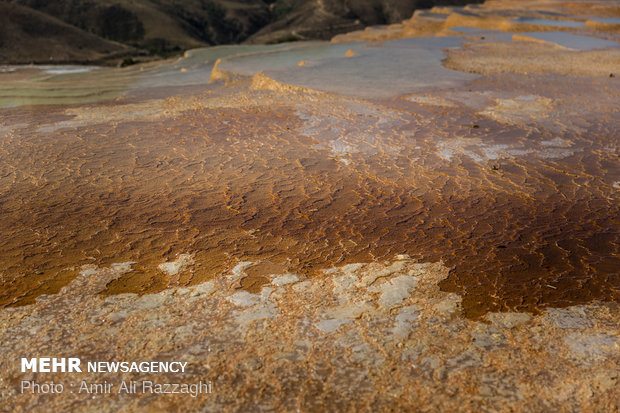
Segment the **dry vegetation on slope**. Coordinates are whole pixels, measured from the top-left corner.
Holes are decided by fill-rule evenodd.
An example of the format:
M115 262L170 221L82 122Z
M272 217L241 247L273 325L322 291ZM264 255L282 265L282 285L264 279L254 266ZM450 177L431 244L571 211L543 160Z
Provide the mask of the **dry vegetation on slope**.
M0 62L23 63L91 62L96 63L105 58L119 58L126 55L139 53L136 49L119 43L106 40L67 24L55 18L22 6L0 2Z

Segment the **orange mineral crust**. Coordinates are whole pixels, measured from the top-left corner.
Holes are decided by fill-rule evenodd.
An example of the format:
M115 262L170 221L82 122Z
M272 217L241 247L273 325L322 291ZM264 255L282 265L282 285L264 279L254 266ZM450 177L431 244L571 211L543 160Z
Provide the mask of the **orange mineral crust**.
M537 311L548 306L560 307L598 300L618 300L619 258L618 153L608 149L617 143L617 115L606 109L617 96L606 90L608 79L594 82L589 110L579 112L583 98L561 93L562 80L541 79L529 84L511 77L475 81L467 90L450 89L436 96L443 105L427 105L423 95L374 102L329 96L283 95L231 86L223 91L165 100L128 99L119 103L64 108L40 107L4 109L8 129L2 141L1 268L4 282L0 302L5 306L29 304L40 294L54 294L76 276L81 265L135 261L132 271L109 283L103 294L156 292L171 286L193 285L228 273L240 261L256 262L238 287L256 293L266 281L264 275L287 272L321 276L321 271L336 265L385 259L404 253L425 262L443 261L451 270L441 288L462 294L464 314L475 318L489 311ZM172 275L157 266L183 253L193 254L193 264ZM497 88L496 97L480 92L492 86ZM577 117L553 118L561 110ZM484 99L485 112L471 106ZM557 92L553 102L543 96ZM527 123L532 119L548 128Z
M330 42L304 41L263 45L230 45L191 50L177 58L116 68L68 66L0 66L0 411L247 412L620 412L620 110L620 3L610 1L490 0L482 4L419 10L407 21L339 35ZM43 373L20 369L20 358L66 357L106 363L144 361L187 363L182 373L111 372ZM208 393L195 395L116 392L125 382L208 383ZM62 395L19 390L24 384L52 382L66 385ZM105 382L114 392L75 392L81 381L92 386Z

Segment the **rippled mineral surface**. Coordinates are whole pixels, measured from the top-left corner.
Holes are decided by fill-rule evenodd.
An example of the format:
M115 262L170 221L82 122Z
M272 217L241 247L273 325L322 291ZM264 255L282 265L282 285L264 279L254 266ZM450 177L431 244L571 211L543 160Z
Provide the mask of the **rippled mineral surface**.
M122 68L29 66L0 68L0 383L1 411L610 411L620 409L620 289L620 6L615 2L491 1L481 5L420 11L404 23L341 35L331 41L257 46L226 46L194 50L177 60ZM113 361L178 360L189 362L183 375L158 375L160 381L212 381L213 393L195 398L168 394L21 394L21 380L110 382L153 379L141 374L103 374L21 373L19 358L47 356Z

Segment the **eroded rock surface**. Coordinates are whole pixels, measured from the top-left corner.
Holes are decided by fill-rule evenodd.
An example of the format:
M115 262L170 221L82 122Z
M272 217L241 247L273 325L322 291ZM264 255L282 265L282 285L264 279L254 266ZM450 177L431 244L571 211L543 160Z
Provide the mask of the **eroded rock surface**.
M620 356L619 312L618 305L598 303L559 310L551 309L534 318L524 313L494 313L479 321L463 320L458 314L460 299L456 294L441 292L437 283L449 273L442 263L418 263L406 257L391 262L350 265L328 269L323 275L309 279L292 274L273 274L257 294L237 289L236 280L246 275L243 268L225 277L186 288L174 288L150 295L123 294L103 298L99 293L108 282L131 271L131 262L103 268L83 267L78 277L56 295L40 297L34 305L1 310L2 391L5 411L93 410L268 411L323 411L411 409L464 411L481 410L538 411L542 408L593 411L613 411L618 408ZM178 360L189 363L185 374L158 374L158 382L211 382L213 392L193 398L186 395L116 394L89 395L69 393L58 396L16 393L21 380L109 382L118 387L121 380L151 380L153 376L136 374L19 374L12 366L13 360L45 353L78 355L82 360Z

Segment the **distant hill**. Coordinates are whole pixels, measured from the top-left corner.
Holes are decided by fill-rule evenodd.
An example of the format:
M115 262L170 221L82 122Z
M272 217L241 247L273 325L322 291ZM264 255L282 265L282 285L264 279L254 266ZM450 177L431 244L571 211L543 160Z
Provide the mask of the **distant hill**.
M271 43L309 39L328 39L337 34L359 29L367 25L399 22L410 17L415 9L431 7L436 4L463 4L469 2L461 0L446 1L420 0L217 0L0 0L0 63L19 63L52 60L56 62L85 62L100 61L112 64L118 63L121 55L145 53L162 56L178 53L186 49L210 45L247 42L252 43Z
M155 54L164 54L201 46L242 42L251 34L268 25L274 19L269 6L261 1L241 0L212 1L208 0L7 0L11 2L26 6L54 17L66 23L103 38L146 49Z
M134 48L115 42L109 41L90 33L86 32L50 16L29 8L0 2L0 63L14 63L19 64L40 63L104 63L112 59L120 59L125 56L134 55L140 52Z
M410 18L415 10L421 8L430 8L437 4L449 3L454 4L467 2L457 0L444 2L429 0L357 0L353 1L341 0L278 0L272 4L272 10L276 17L275 21L260 30L249 38L247 42L256 43L268 43L291 40L320 39L327 40L338 34L361 29L369 25L399 23L404 20Z

